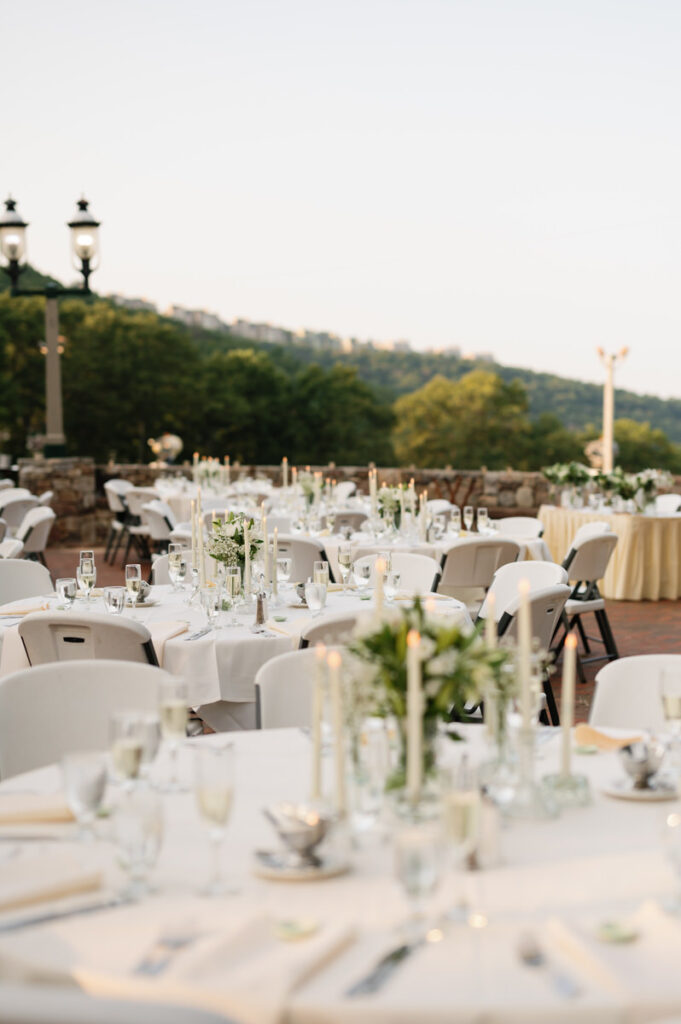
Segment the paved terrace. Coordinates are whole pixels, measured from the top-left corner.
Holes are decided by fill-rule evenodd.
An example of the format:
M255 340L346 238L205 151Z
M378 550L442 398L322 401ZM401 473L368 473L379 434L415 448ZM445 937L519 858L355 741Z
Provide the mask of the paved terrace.
M681 653L681 601L639 602L607 601L606 608L621 656L652 653ZM47 564L54 578L74 575L78 561L78 548L50 548L47 552ZM576 721L587 719L594 688L594 679L598 670L604 663L600 662L585 666L587 684L577 686L576 709ZM95 548L97 570L97 586L124 585L123 569L119 559L113 567L104 562L104 548ZM560 667L553 677L554 689L558 699L560 694ZM144 563L142 569L144 577L149 576L149 563ZM594 630L588 630L590 634L597 632L594 622Z

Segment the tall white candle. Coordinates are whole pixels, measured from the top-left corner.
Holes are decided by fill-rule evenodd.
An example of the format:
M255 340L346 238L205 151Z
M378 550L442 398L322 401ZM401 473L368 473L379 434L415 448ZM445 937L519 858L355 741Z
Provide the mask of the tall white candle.
M400 484L400 493L399 497L400 501L400 530L403 532L405 528L405 495L404 488L402 484Z
M193 498L190 502L191 516L192 544L192 568L198 568L198 557L197 536L196 513L196 503Z
M345 770L345 746L344 735L343 706L340 677L341 657L339 651L332 651L328 656L327 661L329 672L329 683L332 705L334 738L336 789L337 807L339 815L343 816L347 809Z
M231 478L231 473L230 456L226 455L224 458L225 478L225 483L229 486Z
M250 546L250 539L249 522L247 518L244 518L244 525L243 529L244 537L244 551L245 555L244 568L244 578L243 582L245 599L249 603L251 596L251 569Z
M288 458L284 457L282 460L282 486L287 489L288 486Z
M296 488L297 484L298 470L296 466L292 467L292 485L294 489Z
M324 697L324 685L326 670L326 647L322 644L317 644L315 650L316 654L312 717L312 770L311 795L313 800L320 800L322 792L322 724Z
M201 494L201 488L199 488L197 499L197 545L199 577L200 586L204 586L206 581L204 551L204 531L203 516Z
M521 579L518 584L518 592L520 600L518 615L518 670L520 678L520 689L522 720L523 728L529 729L531 725L532 702L531 693L531 643L532 645L530 610L529 602L530 582L526 579Z
M496 648L497 644L496 602L495 593L488 593L486 599L485 637L487 645L490 649Z
M269 581L269 543L267 521L267 517L263 512L261 523L263 538L263 564L264 574L266 585Z
M577 637L569 633L564 646L561 705L562 745L561 772L563 776L569 776L571 772L571 761L572 729L574 717L574 707Z
M408 799L412 804L419 801L422 785L422 745L423 723L421 683L421 664L420 655L421 641L420 634L414 630L410 630L407 636L407 746L406 783Z
M377 619L382 615L384 594L384 575L386 571L386 563L384 559L378 558L375 563L375 605Z
M275 527L273 533L273 554L272 558L273 562L272 569L272 591L274 596L278 596L278 574L277 570L278 556L278 527Z

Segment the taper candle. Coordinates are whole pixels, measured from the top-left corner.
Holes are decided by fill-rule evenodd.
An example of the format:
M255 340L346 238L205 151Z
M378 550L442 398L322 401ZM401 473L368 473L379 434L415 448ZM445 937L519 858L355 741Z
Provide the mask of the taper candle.
M407 635L407 719L406 784L408 800L413 804L417 803L420 797L422 785L422 745L423 723L421 683L421 662L420 657L421 641L420 634L415 630L410 630Z
M531 647L532 643L529 599L530 583L528 579L521 579L518 584L518 592L520 600L518 612L518 670L520 678L520 686L522 725L524 729L529 729L531 725L532 699L531 694Z
M569 776L571 772L572 729L574 717L574 707L577 639L571 632L564 643L561 707L562 747L561 770L563 776Z
M326 671L326 648L324 644L317 644L315 648L316 653L312 717L312 768L311 795L313 800L320 800L322 791L322 724L324 697L324 687Z
M332 651L328 656L327 661L329 672L329 687L331 696L333 716L335 760L336 790L337 809L340 816L344 816L347 808L345 768L345 745L344 734L343 705L340 676L340 669L342 661L339 651Z

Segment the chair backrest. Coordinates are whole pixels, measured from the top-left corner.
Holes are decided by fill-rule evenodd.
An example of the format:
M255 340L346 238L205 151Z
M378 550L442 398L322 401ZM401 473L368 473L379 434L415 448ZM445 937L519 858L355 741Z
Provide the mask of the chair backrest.
M299 644L300 648L312 647L321 642L327 646L336 645L343 645L348 642L354 630L358 618L361 613L354 615L345 615L331 614L319 617L302 630Z
M657 513L664 514L678 512L681 508L681 494L661 494L656 496L655 501L655 509Z
M4 518L0 517L0 541L2 541L7 533L8 525Z
M522 561L501 566L496 572L487 595L494 594L495 602L495 617L498 622L508 607L514 603L518 596L518 583L525 578L530 583L530 592L557 585L568 584L568 574L562 566L556 563L545 561ZM487 618L487 596L480 610L479 618Z
M589 723L595 726L609 726L617 728L663 730L666 726L659 688L660 674L663 669L675 671L681 676L681 654L651 654L619 658L609 663L599 670L596 676L596 686L589 716Z
M11 479L7 478L2 478L0 481L0 491L10 489L14 489L14 483Z
M337 501L342 503L355 493L356 489L356 484L352 481L342 481L336 485L335 492L335 497Z
M594 582L603 578L614 549L618 542L618 536L611 532L574 540L573 545L563 564L567 571L570 581Z
M368 518L367 512L357 511L338 511L334 516L332 531L334 533L339 533L343 528L348 527L354 532L359 531ZM322 516L322 525L324 529L327 525L327 516Z
M107 749L109 744L109 715L116 710L156 711L158 707L158 685L161 680L171 678L170 674L153 665L115 660L79 660L55 661L15 672L0 679L0 777L17 774L58 760L69 751Z
M125 492L124 497L130 514L137 517L142 518L142 508L144 504L155 501L158 497L156 491L150 488L132 487Z
M30 665L40 665L48 662L99 658L139 662L154 665L158 664L149 629L140 622L101 614L89 614L81 615L75 612L38 612L25 616L18 628Z
M9 538L4 540L0 541L0 559L18 559L22 556L23 550L23 542Z
M49 571L38 562L26 561L19 559L18 555L7 555L0 563L0 604L31 597L36 597L55 591Z
M9 529L14 531L20 526L23 519L27 512L32 508L38 506L38 499L32 496L21 498L15 498L6 502L2 508L2 516L5 520Z
M439 582L441 571L439 563L429 556L418 553L406 552L394 550L391 556L391 571L400 573L400 584L399 589L414 594L424 594L436 590Z
M606 521L595 521L586 523L579 527L572 540L568 552L577 544L583 540L595 536L599 536L604 533L611 533L610 523Z
M273 536L273 532L275 528L279 531L279 534L287 534L291 532L292 522L291 516L279 515L270 515L268 512L267 521L268 530L270 538Z
M97 997L76 988L38 984L29 985L9 983L0 983L0 1024L128 1024L132 1021L143 1021L147 1024L231 1024L227 1017L202 1010L156 1002Z
M451 502L445 499L431 499L426 502L427 509L433 516L444 515L448 517L451 513L453 506Z
M117 513L121 513L127 511L127 503L125 500L125 494L134 487L129 481L122 479L111 479L104 484L104 491L110 511Z
M256 728L309 727L311 723L314 685L317 657L316 649L312 648L286 653L270 659L257 671L255 678L256 702Z
M304 582L313 575L314 561L322 559L328 561L324 546L321 541L311 538L301 538L288 534L284 534L278 537L278 547L279 557L288 556L292 558L291 582ZM330 566L330 580L333 580L333 574Z
M166 585L171 583L168 567L168 554L162 554L152 560L152 585ZM187 567L188 579L193 564L191 548L186 548L182 553L186 561Z
M475 538L455 545L449 549L443 557L442 574L438 589L449 588L458 588L489 587L496 571L500 566L517 560L520 550L518 543L508 539Z
M531 636L537 640L543 649L548 650L557 625L566 602L572 592L567 584L555 585L530 591L529 601L531 624ZM517 598L507 606L498 624L499 635L517 639L517 615L521 598Z
M24 517L20 526L16 532L16 539L21 540L24 546L24 554L36 552L43 552L47 544L56 516L51 508L39 505L30 509Z
M499 534L530 539L535 539L541 537L543 533L543 526L540 520L536 517L524 516L512 516L495 520L494 525Z
M174 516L168 504L158 499L142 504L142 520L149 528L151 539L155 541L164 541L169 539L171 531L176 525Z
M51 507L54 496L54 490L47 490L39 495L38 501L41 506Z
M34 497L27 488L13 487L14 488L4 490L0 492L0 508L3 508L6 503L20 498L29 498Z

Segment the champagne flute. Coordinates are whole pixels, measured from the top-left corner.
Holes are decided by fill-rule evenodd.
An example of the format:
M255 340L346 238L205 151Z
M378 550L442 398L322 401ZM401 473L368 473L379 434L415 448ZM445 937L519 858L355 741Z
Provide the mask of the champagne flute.
M277 562L277 578L282 587L286 587L290 581L292 570L292 559L289 557L278 557Z
M132 606L132 617L135 618L135 611L141 588L141 564L130 564L125 566L125 584L128 595L128 599Z
M180 571L183 560L183 551L182 544L178 543L170 543L168 547L168 572L174 592L182 588L178 586L180 578ZM185 570L183 576L186 575L186 561L185 564Z
M121 895L125 899L137 900L149 894L150 890L148 877L158 858L163 835L163 810L161 800L151 790L143 788L129 792L117 807L113 818L113 831L121 863L128 875L128 884Z
M313 581L316 583L322 583L328 587L329 581L329 565L328 561L320 560L316 560L313 564Z
M347 597L348 593L347 585L352 567L352 549L350 544L344 543L339 545L338 554L338 560L340 573L343 586L342 595Z
M365 561L361 560L357 560L353 566L353 574L357 587L361 594L367 591L371 580L372 570L372 565L370 560Z
M145 719L139 712L113 712L110 719L110 752L115 777L124 784L128 790L133 788L134 781L139 778L144 753L145 737Z
M409 904L409 915L406 922L406 940L409 944L423 939L426 928L426 912L428 899L436 890L441 880L442 866L442 833L438 822L423 822L405 825L397 830L394 838L395 874L407 897Z
M166 792L177 792L182 790L178 776L178 754L180 743L186 738L186 729L188 718L188 700L187 687L181 680L171 679L165 679L160 684L160 712L161 734L167 745L171 763L169 780L165 788Z
M207 585L200 588L200 599L201 605L206 615L207 626L210 630L214 630L218 615L220 599L220 588L215 585Z
M443 825L454 854L455 867L464 873L474 856L477 848L479 839L481 800L477 774L464 755L458 765L448 773L443 774L444 787L443 802ZM458 904L449 911L447 915L450 920L465 921L469 918L469 905L463 891Z
M69 611L73 606L76 598L78 586L76 577L56 579L56 590L59 596L61 602Z
M106 611L112 614L122 614L124 608L126 591L124 587L116 586L104 588L103 595Z
M450 532L457 536L460 534L461 528L461 512L459 506L454 506L452 509L450 514L449 527Z
M236 610L241 593L241 568L237 565L227 567L227 573L225 579L225 591L230 601L231 609L231 620L228 624L233 627L238 625Z
M94 562L94 558L86 557L81 557L80 563L77 569L76 574L78 585L81 590L85 595L88 605L90 601L90 594L95 585L96 579L96 568Z
M194 752L194 790L199 813L208 827L208 836L212 852L212 872L206 887L202 890L202 894L213 898L235 890L226 887L221 868L220 857L227 823L230 816L234 796L235 754L233 743L218 747L202 744L196 746Z
M471 532L474 520L474 508L470 505L465 505L463 511L463 521L467 532Z
M479 507L477 511L477 529L478 533L484 533L487 531L489 524L489 520L488 509L485 507Z

